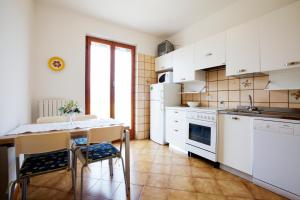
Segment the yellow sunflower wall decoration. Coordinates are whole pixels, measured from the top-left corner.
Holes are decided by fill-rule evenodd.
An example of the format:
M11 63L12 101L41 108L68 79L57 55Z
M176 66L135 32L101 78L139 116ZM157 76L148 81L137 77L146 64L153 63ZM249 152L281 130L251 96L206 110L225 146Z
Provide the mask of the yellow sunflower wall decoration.
M64 69L65 65L64 60L62 58L58 57L51 57L48 61L48 66L51 70L56 71L62 71Z

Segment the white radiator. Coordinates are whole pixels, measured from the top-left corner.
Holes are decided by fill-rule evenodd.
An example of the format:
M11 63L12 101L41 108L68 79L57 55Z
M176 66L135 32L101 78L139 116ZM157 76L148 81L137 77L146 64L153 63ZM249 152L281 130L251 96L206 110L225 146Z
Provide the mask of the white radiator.
M69 101L68 99L54 98L50 98L52 99L45 99L39 100L38 105L39 117L43 117L54 116L60 115L60 111L59 113L58 109Z

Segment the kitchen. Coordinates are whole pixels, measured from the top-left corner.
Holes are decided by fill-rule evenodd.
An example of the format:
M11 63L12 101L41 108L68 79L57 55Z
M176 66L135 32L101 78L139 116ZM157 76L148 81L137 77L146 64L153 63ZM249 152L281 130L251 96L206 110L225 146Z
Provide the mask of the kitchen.
M277 10L258 18L175 50L169 41L165 41L157 48L162 50L162 56L155 59L155 69L158 74L158 84L151 85L150 106L150 115L151 119L150 136L152 140L161 144L169 143L169 147L185 153L189 156L195 155L210 160L215 167L219 167L291 199L299 199L300 191L300 175L298 171L300 164L298 157L300 150L300 129L298 104L300 83L299 55L300 49L298 44L300 31L298 23L300 6L298 2L290 6ZM161 104L156 106L157 101Z
M100 0L0 0L0 53L0 93L0 199L47 199L160 200L208 200L212 199L229 200L253 199L260 200L300 200L300 22L300 0L116 0L112 1Z

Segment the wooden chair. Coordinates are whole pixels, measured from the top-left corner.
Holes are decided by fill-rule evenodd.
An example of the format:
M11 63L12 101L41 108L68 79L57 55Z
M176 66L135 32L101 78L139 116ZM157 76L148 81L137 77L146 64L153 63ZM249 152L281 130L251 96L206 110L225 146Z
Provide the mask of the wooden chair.
M71 165L70 160L70 136L69 132L52 132L47 133L39 133L27 135L20 135L15 138L16 171L17 178L11 185L9 194L10 200L12 200L16 183L20 183L22 190L22 200L27 199L28 187L28 182L31 177L61 170L66 170L70 169ZM74 199L76 199L76 174L73 167L71 168L72 172L72 182L74 194ZM20 168L20 155L24 155L25 158Z
M83 190L83 183L84 175L83 177L84 168L88 166L88 164L105 160L109 159L109 166L111 178L113 175L113 163L112 158L120 158L122 162L122 165L124 176L126 191L127 196L129 192L128 189L128 185L125 172L124 165L124 161L122 155L122 149L123 135L124 131L123 126L114 126L112 127L108 127L94 128L90 130L87 135L87 145L83 146L77 147L75 151L75 165L77 164L77 157L82 163L81 174L81 178L80 197L82 200ZM113 146L111 142L119 139L121 140L120 144L120 148L118 149L114 146ZM77 171L75 166L75 173Z

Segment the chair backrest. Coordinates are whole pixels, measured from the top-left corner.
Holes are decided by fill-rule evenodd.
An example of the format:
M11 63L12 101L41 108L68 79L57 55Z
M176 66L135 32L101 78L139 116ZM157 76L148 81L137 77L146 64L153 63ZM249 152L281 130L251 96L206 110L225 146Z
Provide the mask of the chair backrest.
M88 143L89 144L105 142L110 142L121 139L123 131L123 126L111 126L109 127L103 127L90 129L87 135Z
M41 117L37 119L37 123L39 124L44 123L51 123L64 122L68 122L69 120L70 119L66 116L52 116L48 117Z
M97 119L97 116L95 115L75 115L74 117L74 121L83 121L88 120Z
M33 154L42 153L60 150L65 149L69 149L70 147L70 133L68 132L49 132L47 133L40 133L24 135L20 135L15 138L15 147L16 157L19 157L20 154Z

